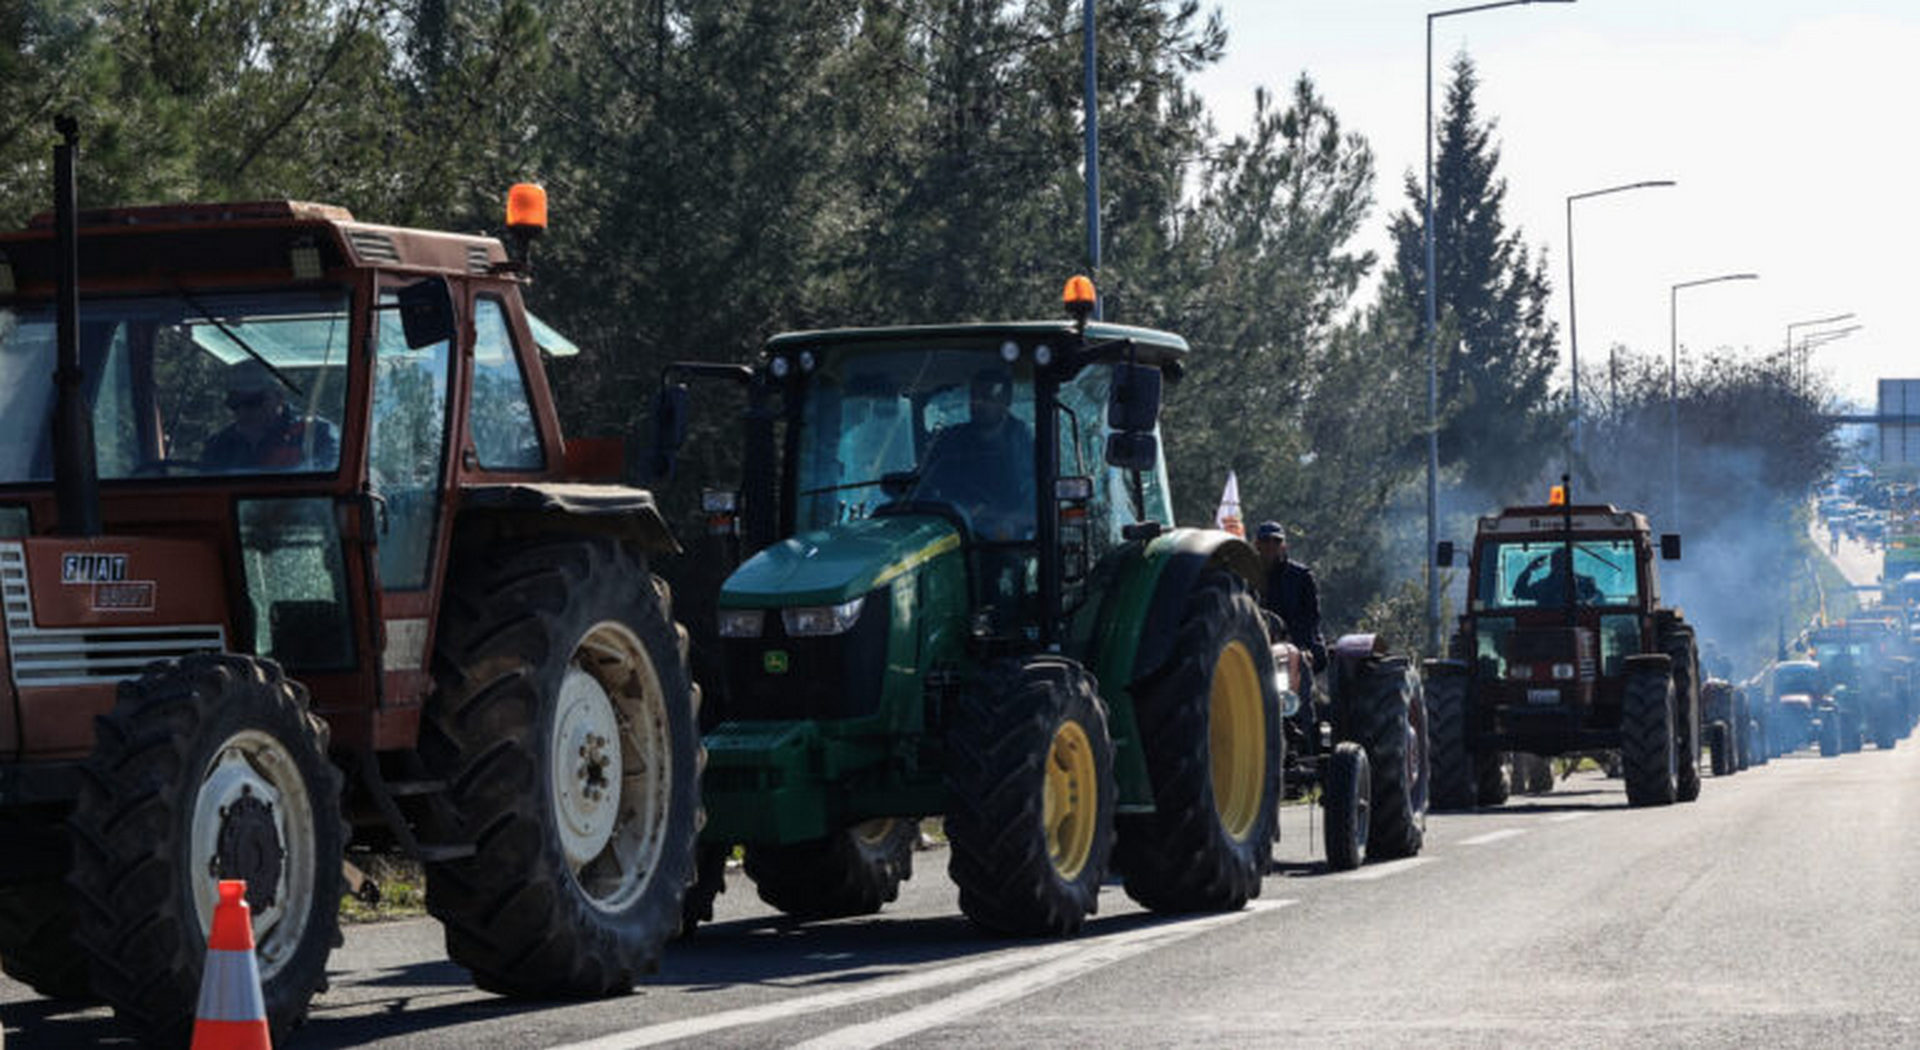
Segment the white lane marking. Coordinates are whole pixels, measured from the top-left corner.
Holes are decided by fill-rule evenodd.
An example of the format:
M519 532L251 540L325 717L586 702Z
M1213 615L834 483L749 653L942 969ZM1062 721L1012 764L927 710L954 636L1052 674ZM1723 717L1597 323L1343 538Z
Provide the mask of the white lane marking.
M1509 828L1489 832L1459 841L1459 845L1466 846L1475 846L1484 845L1525 834L1525 829Z
M1076 953L1097 950L1116 940L1126 942L1169 938L1192 927L1196 933L1221 920L1244 918L1253 913L1296 903L1292 900L1269 902L1255 900L1246 911L1200 920L1162 924L1080 940L1016 949L962 963L876 980L871 984L641 1027L556 1047L550 1050L626 1050L693 1038L733 1028L749 1026L924 991L1006 971L1046 964Z
M1558 814L1548 818L1548 823L1565 823L1588 818L1595 814L1590 810L1581 810Z
M960 992L941 1000L882 1019L838 1029L798 1045L792 1050L870 1050L1024 997L1126 959L1245 919L1254 914L1283 908L1297 901L1252 901L1247 910L1190 921L1173 926L1154 927L1113 935L1070 955Z
M1416 856L1373 865L1339 875L1342 881L1372 881L1388 877L1431 862L1436 858L1429 856Z

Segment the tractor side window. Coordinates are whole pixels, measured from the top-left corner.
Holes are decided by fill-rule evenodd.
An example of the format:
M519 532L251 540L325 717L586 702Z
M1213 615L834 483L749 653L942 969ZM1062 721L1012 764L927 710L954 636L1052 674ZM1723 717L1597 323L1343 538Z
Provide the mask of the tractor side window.
M526 384L503 307L497 299L483 298L476 300L473 386L467 421L479 464L483 469L505 471L538 471L544 468L545 459Z
M355 661L344 564L334 507L328 498L242 499L237 506L240 546L250 610L255 654L276 660L291 670L337 670L352 667Z
M387 590L417 590L426 586L441 504L440 481L446 435L449 345L445 340L419 349L408 348L395 294L382 294L375 353L374 399L369 446L369 486L383 503L377 549L381 584Z

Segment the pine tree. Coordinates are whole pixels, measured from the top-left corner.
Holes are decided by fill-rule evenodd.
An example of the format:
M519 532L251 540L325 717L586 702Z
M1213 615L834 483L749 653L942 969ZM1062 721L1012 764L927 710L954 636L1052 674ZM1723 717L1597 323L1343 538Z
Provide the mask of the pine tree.
M1530 252L1518 228L1508 231L1502 213L1508 183L1498 172L1501 151L1494 137L1496 122L1481 118L1474 95L1479 82L1472 60L1462 52L1453 63L1436 155L1434 228L1442 414L1440 448L1443 463L1458 467L1464 483L1487 499L1500 501L1530 485L1548 456L1558 449L1563 417L1549 385L1557 357L1556 324L1546 316L1549 286L1544 255ZM1424 187L1410 173L1405 184L1410 207L1392 219L1398 276L1407 302L1420 309L1424 300Z

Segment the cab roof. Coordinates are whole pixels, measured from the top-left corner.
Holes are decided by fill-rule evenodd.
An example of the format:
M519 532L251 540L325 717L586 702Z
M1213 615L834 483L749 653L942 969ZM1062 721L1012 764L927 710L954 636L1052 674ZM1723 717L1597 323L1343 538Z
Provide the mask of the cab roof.
M1610 504L1578 504L1570 506L1538 505L1509 507L1496 514L1479 518L1478 529L1479 534L1530 534L1555 532L1564 529L1570 515L1574 532L1609 532L1628 531L1646 533L1651 532L1647 517L1637 512L1623 511Z
M180 203L82 210L78 215L82 282L167 280L186 269L231 275L252 273L282 281L292 275L292 250L303 247L317 248L322 268L376 268L427 273L485 275L503 272L509 257L496 237L387 226L358 221L345 207L283 200L214 203ZM0 260L9 266L12 290L24 295L49 294L56 279L56 236L51 212L38 214L21 230L0 232Z
M1076 326L1068 319L1052 320L849 328L781 333L769 339L764 348L766 356L809 348L864 343L910 342L983 338L1014 339L1033 344L1055 338L1063 342L1076 338ZM1091 341L1131 339L1139 349L1142 363L1157 365L1179 362L1189 351L1189 345L1182 337L1163 331L1139 327L1095 322L1087 324L1084 337Z

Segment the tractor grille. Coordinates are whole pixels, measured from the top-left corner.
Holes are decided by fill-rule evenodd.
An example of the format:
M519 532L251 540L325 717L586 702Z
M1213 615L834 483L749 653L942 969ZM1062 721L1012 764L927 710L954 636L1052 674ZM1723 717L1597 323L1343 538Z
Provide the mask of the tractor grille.
M83 685L115 682L137 676L144 667L155 661L175 659L193 653L225 650L224 629L219 625L97 626L46 629L36 625L23 545L0 542L0 608L3 612L12 680L16 688Z
M786 636L779 612L770 610L765 621L765 633L761 638L721 640L729 687L720 718L731 721L844 719L877 713L887 660L886 646L890 624L889 602L868 600L866 611L846 633L833 636L793 638Z

